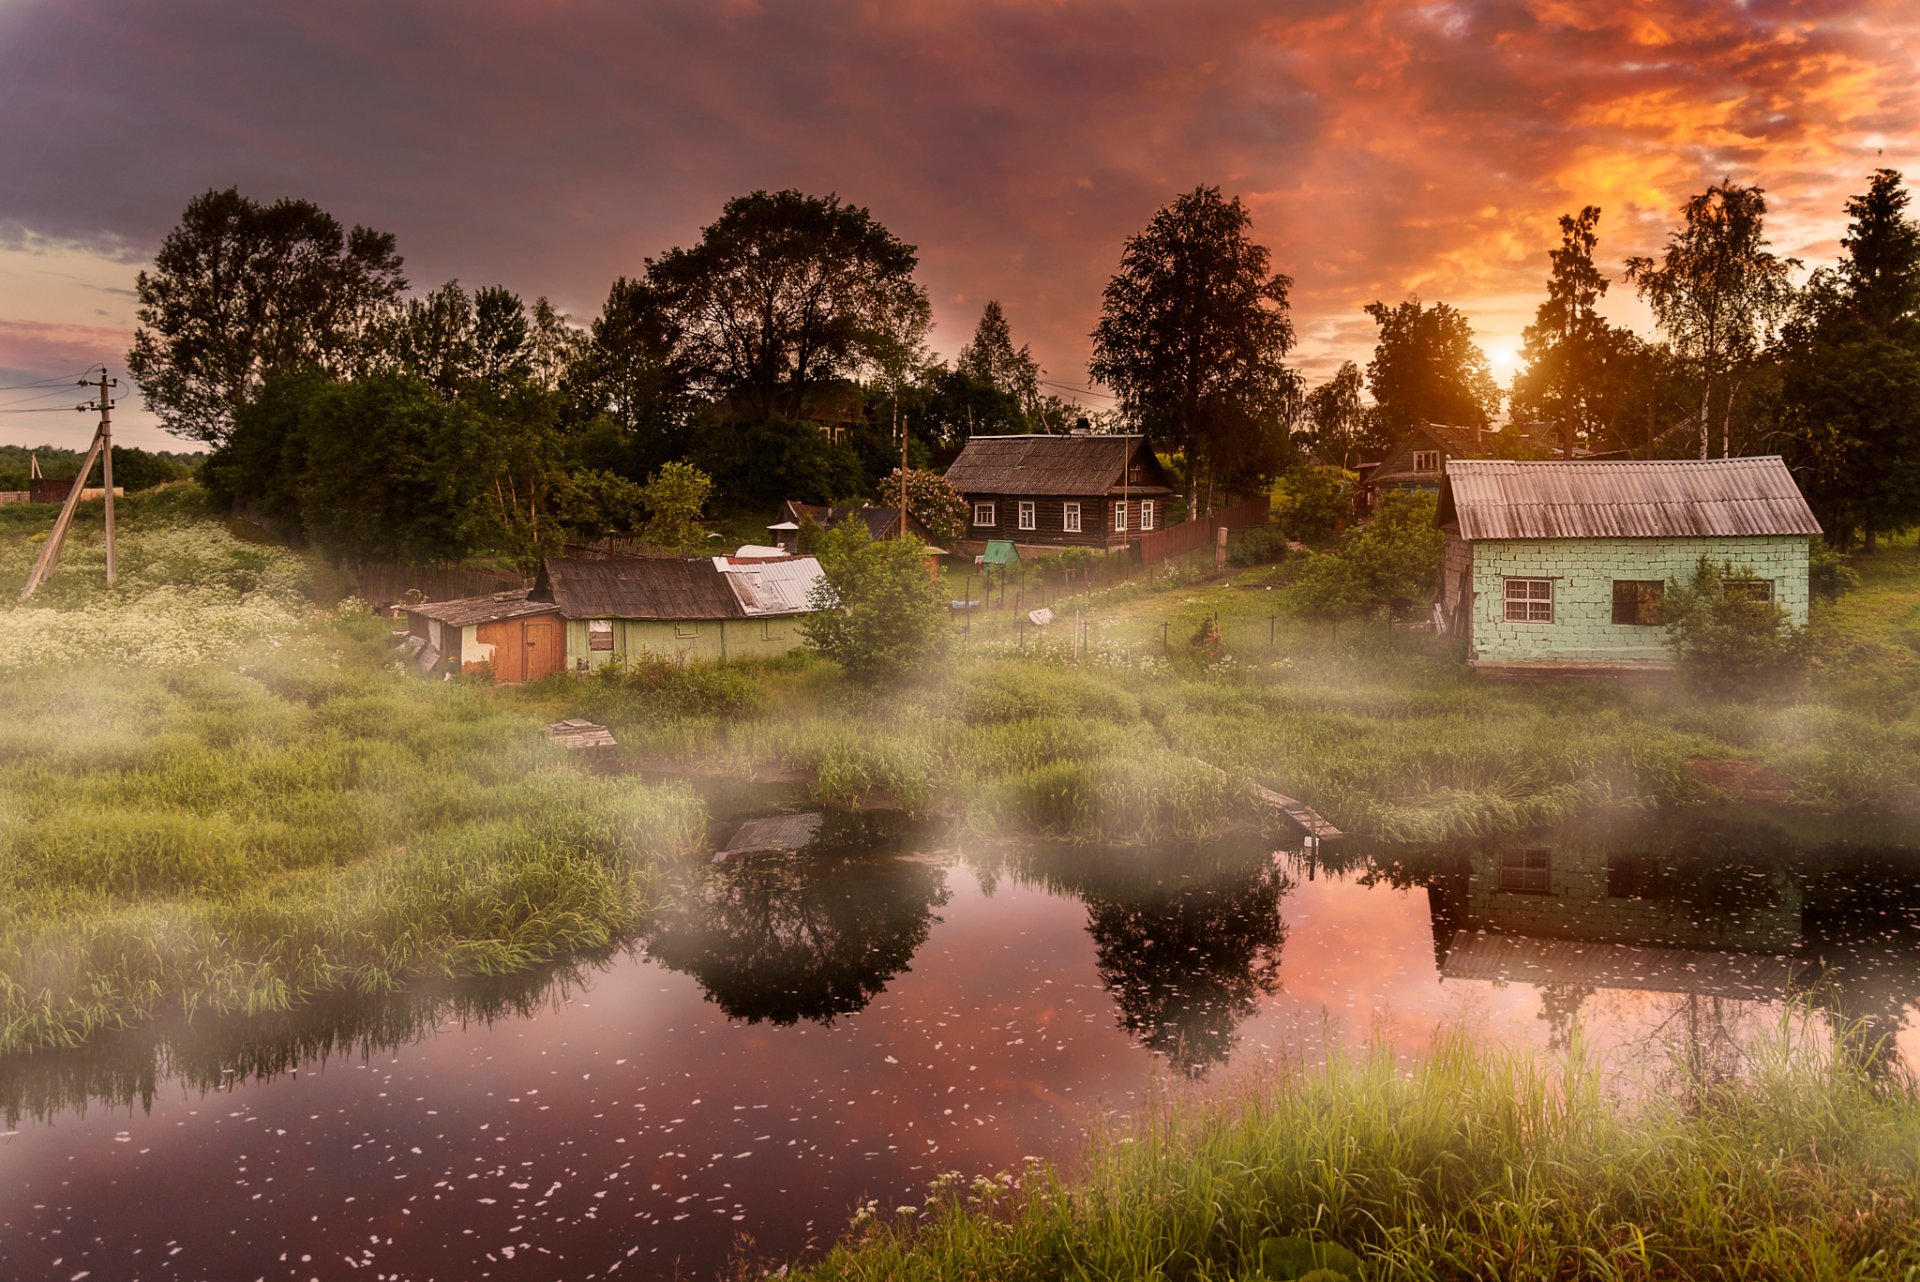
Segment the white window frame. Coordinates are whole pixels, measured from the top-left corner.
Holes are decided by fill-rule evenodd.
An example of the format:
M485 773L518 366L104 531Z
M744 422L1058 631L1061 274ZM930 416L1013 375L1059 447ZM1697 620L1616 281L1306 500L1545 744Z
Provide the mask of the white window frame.
M1152 531L1155 527L1155 502L1151 500L1141 500L1139 506L1139 529L1143 531Z
M1115 502L1113 511L1114 515L1113 529L1117 532L1124 532L1128 530L1128 501L1123 500Z
M993 502L975 502L973 506L973 526L978 527L991 527L997 525L997 505Z
M1443 460L1443 452L1436 450L1416 450L1413 454L1413 472L1418 473L1440 472ZM1430 461L1427 465L1423 465L1423 461Z
M1555 591L1554 579L1548 578L1506 577L1503 590L1504 622L1551 625L1554 621Z
M1064 502L1063 507L1063 531L1073 533L1081 532L1081 504L1077 502Z
M1019 501L1017 512L1018 529L1025 531L1037 530L1036 504L1032 501Z

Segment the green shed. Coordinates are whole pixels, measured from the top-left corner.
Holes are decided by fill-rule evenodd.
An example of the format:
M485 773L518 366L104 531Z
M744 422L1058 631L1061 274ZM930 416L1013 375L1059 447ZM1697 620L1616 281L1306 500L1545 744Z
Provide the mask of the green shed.
M1746 570L1752 590L1778 602L1798 624L1807 618L1809 539L1821 530L1781 457L1770 456L1713 460L1603 461L1446 461L1436 521L1447 534L1443 578L1435 619L1444 631L1464 638L1468 659L1476 668L1519 675L1562 669L1621 671L1665 667L1671 662L1659 611L1664 583L1688 576L1702 556Z

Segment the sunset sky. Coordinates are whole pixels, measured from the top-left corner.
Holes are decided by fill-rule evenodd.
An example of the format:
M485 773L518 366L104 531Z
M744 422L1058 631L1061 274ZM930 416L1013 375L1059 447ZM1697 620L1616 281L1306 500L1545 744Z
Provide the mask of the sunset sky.
M590 320L612 280L668 246L690 244L732 194L790 186L860 202L918 251L940 353L951 357L993 297L1056 383L1084 388L1089 333L1123 240L1175 194L1206 182L1245 199L1277 268L1295 278L1296 364L1313 380L1370 353L1374 329L1360 305L1417 294L1467 313L1501 376L1540 295L1558 214L1600 204L1603 263L1658 249L1682 198L1724 175L1767 188L1774 248L1818 266L1837 254L1844 201L1878 164L1920 175L1920 6L1908 3L1255 3L1245 0L1152 3L703 0L428 4L0 1L0 388L108 362L120 375L134 322L133 278L193 194L232 184L256 199L304 196L342 218L396 233L413 286L501 284ZM90 425L81 415L21 414L50 402L0 390L0 443L84 445ZM129 396L123 441L172 446ZM1607 311L1648 333L1629 287L1616 281Z

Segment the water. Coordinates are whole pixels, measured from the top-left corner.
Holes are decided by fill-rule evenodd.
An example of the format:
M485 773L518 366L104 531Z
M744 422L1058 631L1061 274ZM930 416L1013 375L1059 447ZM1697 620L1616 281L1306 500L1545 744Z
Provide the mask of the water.
M789 1259L834 1238L859 1202L915 1204L938 1173L1016 1170L1028 1156L1071 1161L1087 1129L1191 1080L1219 1082L1372 1040L1414 1055L1444 1026L1464 1025L1492 1043L1553 1050L1581 1031L1614 1073L1637 1089L1736 1072L1748 1046L1777 1026L1785 992L1814 984L1817 1030L1844 1023L1843 1047L1890 1072L1920 1064L1920 855L1881 834L1789 831L1756 821L1659 819L1450 850L1304 854L1254 846L1127 853L945 845L943 835L883 816L784 816L717 831L726 859L677 871L671 905L627 951L540 976L424 989L398 1001L330 1003L287 1018L154 1027L73 1053L0 1064L0 1278L571 1278L709 1276L735 1255Z

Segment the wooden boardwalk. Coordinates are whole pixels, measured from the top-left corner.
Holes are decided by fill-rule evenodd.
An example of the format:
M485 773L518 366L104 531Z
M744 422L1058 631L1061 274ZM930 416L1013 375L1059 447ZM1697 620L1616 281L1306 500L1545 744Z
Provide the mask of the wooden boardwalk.
M1328 820L1303 802L1255 783L1254 790L1264 804L1284 814L1310 837L1321 842L1341 839L1346 835ZM1199 758L1189 758L1226 778L1226 771Z

